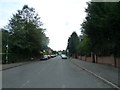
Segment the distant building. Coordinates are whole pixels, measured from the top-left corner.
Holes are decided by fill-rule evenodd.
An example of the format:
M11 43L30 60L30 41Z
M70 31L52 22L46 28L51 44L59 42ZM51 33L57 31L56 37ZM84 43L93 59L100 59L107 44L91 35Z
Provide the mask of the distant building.
M53 51L49 46L47 49L47 50L49 54L52 54L52 50Z

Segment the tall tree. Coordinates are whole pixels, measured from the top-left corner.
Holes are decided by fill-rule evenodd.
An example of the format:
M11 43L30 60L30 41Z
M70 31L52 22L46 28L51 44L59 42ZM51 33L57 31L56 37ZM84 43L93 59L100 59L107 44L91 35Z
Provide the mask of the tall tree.
M78 47L78 51L79 55L84 56L90 56L91 52L91 43L88 37L86 35L85 37L84 35L83 40L80 41L78 46L76 47Z
M77 51L77 46L79 43L79 39L76 33L77 32L73 32L68 40L68 44L67 48L69 51L69 53L72 57L72 55L76 57L77 57L78 52Z
M113 54L117 56L118 54L119 56L119 49L118 51L119 45L118 47L120 40L119 42L120 36L119 30L120 26L119 24L120 22L120 12L119 7L120 7L119 3L114 3L106 2L102 3L104 2L99 3L95 2L91 2L89 3L88 4L88 8L86 9L87 15L86 20L87 21L83 22L82 26L84 30L82 31L87 35L88 35L89 40L90 38L91 46L92 44L91 50L93 53L93 62L95 62L94 55L94 54L101 55L109 55L113 53Z
M40 51L41 50L45 48L43 47L47 47L48 41L49 40L46 36L44 32L45 31L42 27L41 29L42 21L41 23L40 18L37 13L36 13L34 8L31 8L26 5L24 5L22 9L23 10L17 10L19 11L15 14L13 16L9 22L8 26L7 27L10 32L10 35L9 40L11 41L10 45L11 53L22 54L24 56L29 57L37 55Z

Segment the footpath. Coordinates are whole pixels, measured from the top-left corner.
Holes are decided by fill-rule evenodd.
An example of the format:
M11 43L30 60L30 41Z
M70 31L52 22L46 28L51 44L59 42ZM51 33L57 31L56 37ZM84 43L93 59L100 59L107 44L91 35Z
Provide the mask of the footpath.
M35 60L31 61L21 62L17 63L5 64L1 65L3 64L0 64L0 71L12 68L24 65L25 64L34 63L32 62L40 61L38 60L33 61Z
M112 84L112 86L117 87L120 89L120 69L116 68L112 66L103 64L95 63L90 62L76 59L70 59L71 62L80 68L83 68L81 69L85 70L90 73L97 77L110 84Z

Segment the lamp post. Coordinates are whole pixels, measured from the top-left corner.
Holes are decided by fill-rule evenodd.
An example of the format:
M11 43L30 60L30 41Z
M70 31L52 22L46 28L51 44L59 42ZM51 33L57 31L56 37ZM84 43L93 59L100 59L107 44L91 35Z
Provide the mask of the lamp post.
M6 45L6 63L8 63L8 45Z

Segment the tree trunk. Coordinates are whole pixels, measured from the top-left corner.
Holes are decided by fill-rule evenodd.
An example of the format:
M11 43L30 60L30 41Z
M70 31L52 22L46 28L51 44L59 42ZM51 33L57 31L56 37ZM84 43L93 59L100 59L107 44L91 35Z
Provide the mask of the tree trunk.
M93 63L95 63L95 56L94 52L91 52L92 60Z
M117 67L116 56L114 54L114 67L116 68Z
M97 57L95 57L96 61L97 64L98 62L97 58L98 59L97 55L95 55L95 56Z

